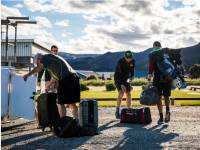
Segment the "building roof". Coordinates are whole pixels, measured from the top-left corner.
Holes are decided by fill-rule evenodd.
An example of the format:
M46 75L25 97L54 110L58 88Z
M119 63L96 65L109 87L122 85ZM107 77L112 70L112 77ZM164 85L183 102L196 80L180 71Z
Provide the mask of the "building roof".
M40 48L48 52L49 52L51 51L47 48L43 46L37 42L33 39L17 39L17 43L31 43L35 46ZM9 39L8 43L9 42L10 43L14 43L14 39ZM2 39L1 42L4 43L7 41L4 39Z

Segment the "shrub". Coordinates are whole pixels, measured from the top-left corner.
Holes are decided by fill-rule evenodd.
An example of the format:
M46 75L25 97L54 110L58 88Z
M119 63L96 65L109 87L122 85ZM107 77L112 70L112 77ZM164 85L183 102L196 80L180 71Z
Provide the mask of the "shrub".
M200 78L200 64L197 64L193 65L193 66L189 68L190 77L193 79L195 79Z
M105 82L101 80L81 80L81 83L83 83L87 85L88 86L104 86L105 84Z
M147 79L143 78L135 78L131 83L132 86L138 86L147 85L149 83Z
M112 91L116 90L116 87L114 83L110 82L109 82L107 83L106 84L106 90L108 91Z
M80 83L80 90L83 91L89 90L89 89L86 84L82 83Z
M93 74L89 76L88 75L87 80L97 80L97 76Z

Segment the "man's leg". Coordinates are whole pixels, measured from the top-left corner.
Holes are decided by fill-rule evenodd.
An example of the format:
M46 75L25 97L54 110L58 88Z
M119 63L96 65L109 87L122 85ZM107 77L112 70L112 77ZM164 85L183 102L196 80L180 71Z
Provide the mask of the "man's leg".
M165 120L166 123L170 121L170 101L169 97L165 97L166 113Z
M59 114L61 118L66 116L66 109L64 105L65 104L57 104Z
M124 93L122 90L119 90L118 93L117 103L115 116L116 116L117 119L121 118L120 117L119 111L120 112L121 101L123 97Z
M69 104L69 106L72 112L73 118L78 119L78 108L75 103L73 104Z
M157 105L159 113L160 119L159 117L158 124L164 123L163 122L163 112L162 99L162 95L160 98L160 103L158 104Z
M171 83L167 83L163 85L164 87L163 91L163 95L165 99L166 111L165 121L167 124L170 120L170 101L169 97L171 96Z
M160 94L160 101L157 105L158 110L159 114L159 119L157 123L160 124L164 123L163 122L163 110L162 101L163 89L163 85L158 81L154 81L153 84L157 89L158 91L159 96Z
M129 91L126 92L127 99L126 100L128 109L129 108L131 108L131 99L132 101L131 96L131 92Z

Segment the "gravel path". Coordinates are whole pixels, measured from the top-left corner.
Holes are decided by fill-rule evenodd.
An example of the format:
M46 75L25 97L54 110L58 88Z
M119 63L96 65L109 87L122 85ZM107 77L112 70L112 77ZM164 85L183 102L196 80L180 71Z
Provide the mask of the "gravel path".
M50 150L63 149L69 150L73 149L84 150L105 150L109 149L116 150L118 149L123 150L148 150L171 149L169 150L178 149L176 150L185 149L200 149L200 107L192 107L190 106L186 107L172 107L172 115L171 122L168 124L157 125L156 122L158 118L156 107L151 107L152 116L153 122L149 125L145 126L141 125L125 124L120 124L119 121L114 118L114 107L99 107L99 122L100 134L96 136L90 137L71 138L61 139L54 136L50 131L44 132L35 128L37 122L21 119L13 120L9 123L2 124L1 131L1 145L2 149L20 149L24 150L41 149L46 149Z

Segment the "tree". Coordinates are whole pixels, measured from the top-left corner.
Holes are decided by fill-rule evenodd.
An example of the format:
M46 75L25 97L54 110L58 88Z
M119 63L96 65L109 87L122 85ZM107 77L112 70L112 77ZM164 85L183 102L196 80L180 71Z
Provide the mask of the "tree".
M194 79L200 78L200 64L194 64L192 67L191 66L189 70L190 76L192 79L196 78Z

